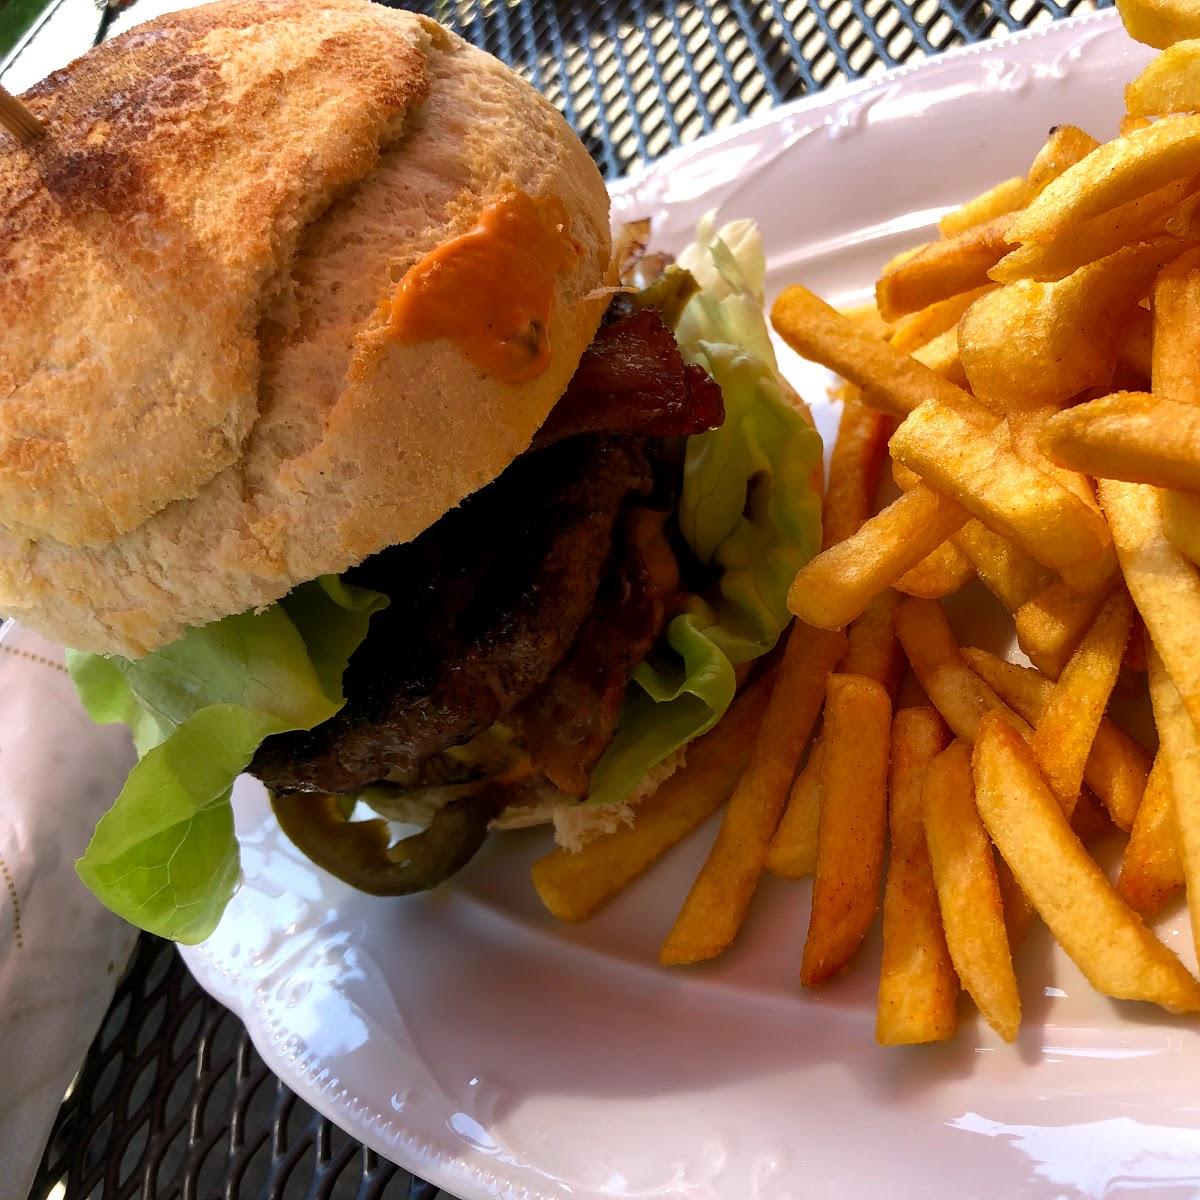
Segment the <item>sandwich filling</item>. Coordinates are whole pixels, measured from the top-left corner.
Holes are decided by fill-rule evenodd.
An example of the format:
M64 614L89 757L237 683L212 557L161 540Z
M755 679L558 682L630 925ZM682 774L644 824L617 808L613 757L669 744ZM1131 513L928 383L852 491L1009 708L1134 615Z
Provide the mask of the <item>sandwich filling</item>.
M240 869L230 799L235 776L247 769L269 785L282 826L305 853L358 888L391 894L430 887L474 854L495 817L511 824L556 805L620 813L728 709L747 665L770 650L787 624L786 587L819 543L820 502L811 482L821 442L778 374L762 311L764 263L756 232L748 222L716 230L706 221L676 267L648 272L617 296L567 389L529 446L505 471L410 542L375 554L344 574L302 584L276 604L190 630L178 642L137 660L72 653L69 668L94 719L129 723L142 756L78 865L83 879L106 904L142 927L187 942L209 935L236 887ZM385 819L360 819L362 804L387 817L427 816L425 832L399 840Z

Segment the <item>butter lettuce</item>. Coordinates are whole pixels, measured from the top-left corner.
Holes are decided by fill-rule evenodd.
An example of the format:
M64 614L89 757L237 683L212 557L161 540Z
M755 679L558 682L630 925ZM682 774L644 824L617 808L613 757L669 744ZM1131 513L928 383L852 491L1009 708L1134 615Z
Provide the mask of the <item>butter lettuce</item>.
M76 869L85 883L107 907L143 929L190 944L204 939L215 927L241 876L230 801L231 786L267 735L312 727L332 717L344 703L341 680L349 657L366 636L370 616L388 603L380 593L347 585L336 577L325 577L297 588L279 603L261 611L240 614L188 632L174 644L138 660L68 651L67 666L91 718L100 723L123 722L132 729L140 757L113 806L101 819Z
M679 516L681 531L698 559L720 572L712 594L690 598L686 611L670 621L663 655L638 666L616 737L593 772L588 804L602 805L623 801L654 768L714 725L726 711L736 691L735 667L768 653L789 621L785 595L795 573L820 547L820 501L809 481L823 450L817 432L787 398L763 314L765 259L756 226L747 220L726 225L718 233L707 216L698 227L696 242L681 254L678 265L690 271L700 287L680 314L675 331L685 358L706 368L722 389L727 417L722 427L688 439Z

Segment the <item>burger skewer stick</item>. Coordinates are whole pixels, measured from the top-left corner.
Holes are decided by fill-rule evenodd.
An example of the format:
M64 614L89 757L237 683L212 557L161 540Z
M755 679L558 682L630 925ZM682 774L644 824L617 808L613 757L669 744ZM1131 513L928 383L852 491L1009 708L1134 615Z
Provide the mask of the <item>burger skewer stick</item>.
M27 108L23 103L0 85L0 122L22 145L27 144L45 131L45 124Z

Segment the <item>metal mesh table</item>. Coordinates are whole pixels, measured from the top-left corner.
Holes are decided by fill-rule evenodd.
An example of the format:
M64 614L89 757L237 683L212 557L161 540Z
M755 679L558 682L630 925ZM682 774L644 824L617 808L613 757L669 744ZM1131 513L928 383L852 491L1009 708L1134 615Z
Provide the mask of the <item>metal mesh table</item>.
M670 149L773 105L961 45L1110 4L1109 0L679 0L431 0L405 5L433 16L515 67L567 115L609 179ZM200 990L168 944L145 935L51 1136L30 1200L124 1200L131 1197L160 1200L335 1200L433 1200L437 1190L377 1157L317 1115L268 1072L236 1018ZM98 18L98 40L131 18Z

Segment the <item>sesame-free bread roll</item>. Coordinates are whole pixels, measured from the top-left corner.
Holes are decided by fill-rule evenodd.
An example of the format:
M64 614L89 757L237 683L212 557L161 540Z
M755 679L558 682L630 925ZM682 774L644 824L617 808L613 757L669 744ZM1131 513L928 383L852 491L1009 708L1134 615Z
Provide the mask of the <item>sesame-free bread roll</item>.
M25 148L0 134L0 610L75 648L138 655L171 642L187 628L277 600L293 586L414 537L520 455L564 389L601 316L610 252L606 193L596 168L558 112L508 69L427 19L356 0L225 0L145 24L86 55L23 96L49 131ZM547 370L517 386L483 376L448 339L399 344L389 333L387 304L407 269L435 247L473 227L483 208L516 190L562 201L578 253L556 275Z

